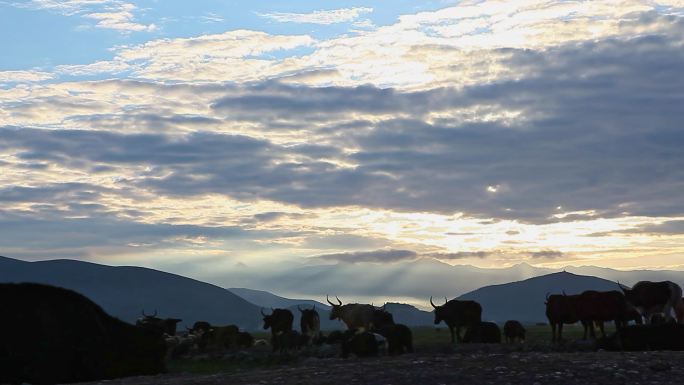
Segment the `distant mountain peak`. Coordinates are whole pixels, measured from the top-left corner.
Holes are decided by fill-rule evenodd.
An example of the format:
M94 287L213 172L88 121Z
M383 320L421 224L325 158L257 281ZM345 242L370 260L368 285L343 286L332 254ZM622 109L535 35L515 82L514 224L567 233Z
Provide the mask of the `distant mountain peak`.
M549 276L579 276L581 275L577 274L564 270L562 271L551 273L540 277Z
M533 268L537 266L534 266L525 261L524 261L516 264L510 267L528 267Z
M567 271L560 271L519 281L503 284L486 286L460 296L459 299L475 300L483 306L483 319L501 322L511 319L515 319L525 322L536 322L545 320L545 312L544 299L547 293L554 294L560 294L564 292L568 294L578 294L586 290L597 290L602 291L615 290L614 282L592 276L575 274Z

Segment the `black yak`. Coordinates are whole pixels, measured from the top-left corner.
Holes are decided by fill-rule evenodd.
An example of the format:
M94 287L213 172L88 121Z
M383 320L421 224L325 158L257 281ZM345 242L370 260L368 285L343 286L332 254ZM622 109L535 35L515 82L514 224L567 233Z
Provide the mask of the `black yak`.
M466 300L466 301L453 300L447 301L445 297L445 304L440 306L435 305L430 296L430 303L434 309L435 317L434 324L438 324L443 321L448 325L451 335L451 342L454 343L456 338L457 342L461 342L460 329L464 327L468 328L481 322L482 307L478 302ZM454 334L454 327L456 330Z
M126 323L109 315L100 307L86 297L71 290L45 285L28 283L10 284L0 284L0 301L3 307L3 314L0 318L0 329L5 332L0 343L0 383L21 383L46 384L91 381L137 375L151 375L165 371L164 360L166 347L162 334Z

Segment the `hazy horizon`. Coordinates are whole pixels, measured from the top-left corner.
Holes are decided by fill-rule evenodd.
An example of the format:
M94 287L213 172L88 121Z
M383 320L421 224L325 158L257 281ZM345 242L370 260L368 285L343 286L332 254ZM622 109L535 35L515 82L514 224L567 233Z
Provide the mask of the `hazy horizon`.
M451 270L436 266L432 269L423 269L420 265L438 265L440 261L427 261L394 263L403 266L403 270L392 270L388 275L381 270L376 274L369 270L371 263L360 263L354 266L338 269L336 265L319 265L320 271L313 270L322 275L319 280L311 279L305 285L300 274L307 275L312 271L300 272L296 265L289 270L276 269L270 273L256 271L242 272L238 274L217 274L209 277L193 276L182 269L161 271L193 279L227 289L242 288L266 292L287 298L313 300L326 304L326 295L331 295L332 301L336 295L345 303L373 303L379 306L386 302L396 302L412 305L422 310L432 310L428 300L430 296L434 296L436 302L443 301L444 296L455 298L467 293L487 286L507 284L556 273L566 272L582 276L591 276L621 283L629 286L640 280L672 280L684 286L684 271L676 270L672 271L662 270L636 271L599 268L592 266L568 266L556 269L537 267L524 263L515 266L502 268L478 268L468 265L457 265ZM355 285L350 287L348 284L350 275L356 278ZM131 267L128 265L104 264L108 266ZM404 280L394 280L394 276L401 276Z
M211 0L188 2L144 0L31 0L0 3L0 168L0 255L29 261L64 258L116 265L145 266L212 282L245 281L259 273L288 280L294 270L332 264L351 278L364 262L384 281L392 274L409 274L397 266L424 258L484 268L510 267L523 262L545 269L587 265L622 270L684 270L684 76L684 3L675 0L562 2L539 0L511 1L313 1L229 3Z

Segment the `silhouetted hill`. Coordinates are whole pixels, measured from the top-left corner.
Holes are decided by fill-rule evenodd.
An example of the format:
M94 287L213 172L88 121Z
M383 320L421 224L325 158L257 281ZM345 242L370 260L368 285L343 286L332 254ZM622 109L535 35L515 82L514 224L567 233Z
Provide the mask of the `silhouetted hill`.
M299 331L301 313L298 309L312 309L315 304L315 309L319 314L322 330L333 330L344 329L344 326L339 320L329 320L330 309L330 305L325 305L317 301L304 299L293 299L282 297L266 291L244 288L229 288L230 291L248 301L263 308L265 313L269 314L272 308L284 308L292 311L294 318L293 327Z
M593 276L602 278L613 281L618 281L622 284L631 286L640 281L671 281L684 286L684 271L670 270L630 270L626 271L592 266L583 266L577 267L569 266L565 268L567 271L575 274Z
M266 291L257 290L242 288L230 288L229 290L254 304L264 307L267 313L273 308L286 308L290 309L295 317L294 325L296 329L298 327L300 314L298 307L310 309L315 305L321 319L321 329L326 330L344 329L343 324L337 320L329 320L330 306L313 300L291 299L279 296ZM422 326L431 325L434 318L431 312L422 311L411 305L398 303L387 303L385 306L386 310L392 313L396 322L405 324L411 326Z
M545 298L547 293L560 294L564 291L568 294L577 294L587 290L597 290L601 291L616 290L617 286L615 282L591 276L585 276L564 272L559 272L511 283L487 286L462 295L457 299L466 299L478 301L483 306L483 320L489 320L499 322L504 322L510 319L514 319L527 323L546 321L545 310Z
M396 323L404 324L408 326L426 326L433 325L434 317L432 312L423 311L411 305L398 303L390 303L385 304L385 309L393 314L394 319Z
M322 330L333 330L344 329L344 324L337 320L329 320L330 306L313 300L285 298L266 291L243 288L229 288L230 291L248 301L263 308L265 313L269 314L272 308L286 308L292 311L294 318L293 327L299 331L301 313L298 308L305 309L310 309L314 307L319 314Z
M257 329L262 325L258 307L227 290L216 286L184 277L151 269L136 267L116 267L71 260L59 260L35 262L26 262L0 256L0 282L35 282L49 284L74 290L85 295L105 309L109 314L131 323L141 316L142 309L151 314L156 308L160 317L174 317L183 319L182 325L189 325L198 320L205 320L217 325L234 324L246 329Z
M286 308L299 305L303 308L310 308L315 305L317 309L330 309L329 305L321 303L317 301L304 299L293 299L282 297L266 291L243 288L229 288L228 290L241 297L251 303L264 308Z

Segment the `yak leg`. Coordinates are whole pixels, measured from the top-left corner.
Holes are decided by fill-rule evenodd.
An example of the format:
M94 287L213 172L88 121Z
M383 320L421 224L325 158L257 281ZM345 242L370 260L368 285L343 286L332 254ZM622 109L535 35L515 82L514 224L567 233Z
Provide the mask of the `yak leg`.
M600 331L603 338L607 337L606 336L604 328L604 322L602 321L598 321L597 323Z
M457 342L461 343L462 341L461 335L460 332L460 326L456 326L456 338Z
M563 326L563 322L560 322L558 325L558 334L557 341L559 342L563 340L562 335Z
M552 343L555 342L556 342L556 323L554 322L550 322L550 324L552 331Z
M455 342L454 331L453 326L449 326L450 333L451 339L451 343L454 344Z
M684 300L680 300L677 304L674 309L675 311L677 322L681 324L684 323Z
M582 320L584 321L580 321L583 327L583 340L587 340L587 336L589 331L591 332L591 337L594 338L593 322L589 322Z
M644 317L644 324L646 325L650 325L651 323L651 317L652 315L648 310L643 313Z
M275 333L273 333L271 339L272 351L275 352L278 350L280 344L278 342L277 337Z
M615 328L616 326L616 331L619 330L628 324L628 321L625 321L617 318L614 320ZM604 336L605 338L605 335Z

